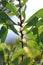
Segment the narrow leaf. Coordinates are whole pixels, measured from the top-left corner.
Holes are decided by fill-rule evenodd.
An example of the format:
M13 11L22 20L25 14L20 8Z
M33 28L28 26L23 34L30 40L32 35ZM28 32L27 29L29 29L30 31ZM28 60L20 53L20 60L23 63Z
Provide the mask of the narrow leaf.
M23 5L25 5L28 0L21 0L23 1Z
M9 3L6 1L2 1L3 6L10 11L14 12L15 15L18 16L18 12L14 4L10 3Z
M38 18L36 17L35 17L27 23L24 27L23 29L24 29L28 28L32 26L36 26L37 22L38 22Z
M14 24L15 24L14 21L13 22L10 18L4 11L0 10L0 21L3 25L4 22L5 24L7 20L8 21L8 20L12 22ZM9 23L10 22L8 22L8 23Z
M38 18L43 18L43 9L41 9L31 16L26 22L27 22L26 26L24 27L24 29L29 27L28 27L33 25L33 26L36 25L36 22L38 22ZM35 17L37 17L37 19ZM34 18L35 18L35 19Z
M15 28L14 25L10 24L7 24L8 29L12 30L14 33L18 34L18 32Z
M8 31L5 26L2 26L1 30L0 31L0 36L1 42L5 42L5 40L7 36Z
M23 49L19 49L18 51L17 49L17 53L16 51L12 57L12 60L14 60L18 58L19 56L24 55L25 51Z
M39 10L29 18L26 22L27 22L31 21L34 17L41 18L39 17L43 18L43 9L41 9Z

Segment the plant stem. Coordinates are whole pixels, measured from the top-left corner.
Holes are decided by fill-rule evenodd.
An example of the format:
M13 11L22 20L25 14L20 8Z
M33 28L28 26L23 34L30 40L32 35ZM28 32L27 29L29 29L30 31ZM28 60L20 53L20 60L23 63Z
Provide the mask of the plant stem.
M9 53L8 54L8 65L10 65Z
M20 23L20 27L21 39L22 49L24 45L23 40L23 31L21 30L23 26L22 25L22 16L21 11L22 5L21 4L21 0L17 0L19 1L19 13ZM23 61L23 55L22 57L22 63Z

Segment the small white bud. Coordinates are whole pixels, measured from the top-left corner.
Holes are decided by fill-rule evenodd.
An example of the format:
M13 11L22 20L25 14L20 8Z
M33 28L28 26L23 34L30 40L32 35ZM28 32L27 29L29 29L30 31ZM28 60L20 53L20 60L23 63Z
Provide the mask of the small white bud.
M23 34L26 34L25 30L24 32L23 30Z
M21 3L23 3L23 0L21 0Z
M42 18L41 17L37 20L40 21Z
M43 60L42 59L40 63L43 64Z
M30 30L32 27L32 26L26 29Z
M28 48L26 47L24 47L25 52L28 52Z
M26 39L24 38L23 37L23 42L26 43Z

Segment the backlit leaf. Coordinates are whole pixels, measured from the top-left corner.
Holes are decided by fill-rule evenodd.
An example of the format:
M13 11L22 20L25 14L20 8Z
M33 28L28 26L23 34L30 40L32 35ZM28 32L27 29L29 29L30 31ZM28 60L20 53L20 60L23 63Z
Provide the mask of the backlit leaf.
M6 21L11 21L13 25L14 24L15 24L10 18L4 11L0 10L0 20L2 24L5 23L6 23ZM8 23L9 23L10 22L8 22Z
M2 1L3 6L10 11L14 12L15 15L18 16L18 12L14 4L10 3L9 3L6 1Z

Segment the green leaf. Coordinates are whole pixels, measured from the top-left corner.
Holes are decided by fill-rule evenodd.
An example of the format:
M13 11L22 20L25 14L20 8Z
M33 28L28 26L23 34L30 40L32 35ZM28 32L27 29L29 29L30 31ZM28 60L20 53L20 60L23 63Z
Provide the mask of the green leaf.
M25 11L23 11L22 14L25 20L26 14L25 16Z
M14 12L15 15L18 16L18 12L14 4L10 3L9 3L6 1L2 1L3 6L10 11Z
M36 41L30 40L28 42L27 40L27 45L31 51L31 52L34 58L35 56L36 58L36 56L41 54L40 44L39 46Z
M29 65L29 64L31 61L31 59L26 57L24 60L24 65Z
M0 58L4 60L4 52L2 48L0 48Z
M8 29L12 30L14 33L18 34L18 32L15 28L14 25L10 24L7 24Z
M36 49L39 50L40 46L38 45L36 41L33 40L29 41L31 40L27 41L27 44L29 47L30 48ZM31 50L32 50L33 49L31 49Z
M8 14L5 14L1 9L0 12L0 19L4 22L10 18L6 15Z
M38 37L40 42L43 44L43 26L40 26L38 29L38 31L39 37Z
M42 32L39 37L39 39L43 45L43 32Z
M4 24L4 22L2 22L1 18L0 20L0 24Z
M30 26L36 26L37 21L38 23L38 19L39 18L35 17L27 24L28 28Z
M28 0L22 0L23 2L23 7L25 5Z
M15 52L14 53L12 57L12 60L14 60L18 58L20 56L24 55L25 53L26 52L22 49L19 49Z
M0 43L0 48L4 49L3 50L4 52L6 48L7 50L7 45L4 43Z
M5 42L8 32L8 30L6 30L6 31L1 39L1 42Z
M38 28L36 27L34 28L32 28L33 35L38 34Z
M36 25L38 27L42 26L43 24L43 19L42 19L38 21Z
M26 34L27 36L30 40L34 40L34 42L37 38L38 34L38 28L37 27L33 27L29 30L28 30Z
M19 65L19 59L18 58L14 60L13 60L11 64L12 65Z
M27 23L25 27L24 28L24 29L29 27L30 26L35 26L38 21L38 18L43 18L43 9L41 9L34 14L26 21Z
M24 27L23 30L32 26L36 26L37 22L38 22L38 18L36 17L35 17L27 23Z
M34 14L26 21L27 23L31 21L34 17L41 18L43 18L43 9L38 10L35 14Z
M12 12L8 13L8 16L12 16L16 15Z
M8 31L5 26L2 26L1 30L0 31L0 36L1 42L5 42L5 40L7 36Z
M7 23L6 21L10 21L12 24L15 24L10 18L4 11L0 10L0 22L3 24L3 23ZM8 23L9 23L9 22Z

